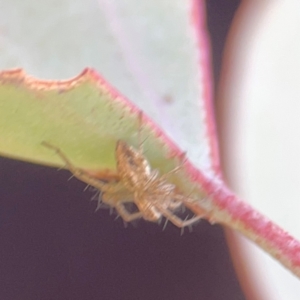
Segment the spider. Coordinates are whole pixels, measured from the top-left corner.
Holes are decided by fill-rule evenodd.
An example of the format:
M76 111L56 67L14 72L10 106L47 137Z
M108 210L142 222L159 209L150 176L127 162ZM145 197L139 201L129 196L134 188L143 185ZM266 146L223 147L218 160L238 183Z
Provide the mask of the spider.
M164 217L176 226L182 228L190 225L198 221L201 217L197 216L187 220L183 220L172 212L181 206L187 197L176 191L176 186L167 181L167 177L172 173L176 173L182 166L182 164L164 175L160 176L158 170L151 170L150 164L143 154L142 144L140 141L142 118L142 112L139 115L139 132L138 130L139 146L137 150L122 140L117 140L115 152L117 165L117 173L120 180L112 182L103 182L98 178L93 176L86 171L74 166L65 154L57 147L47 142L42 142L43 145L55 151L65 164L67 168L76 178L101 191L103 203L115 208L117 212L125 222L130 222L137 219L142 218L148 221L157 222ZM131 213L125 208L124 204L132 202L139 208L137 212Z

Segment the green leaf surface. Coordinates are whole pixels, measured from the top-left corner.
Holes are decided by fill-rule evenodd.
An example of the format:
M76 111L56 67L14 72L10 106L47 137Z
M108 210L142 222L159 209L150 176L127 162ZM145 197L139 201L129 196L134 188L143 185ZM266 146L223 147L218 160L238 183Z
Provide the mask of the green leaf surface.
M210 174L214 174L217 155L213 155L215 138L214 133L213 117L209 112L209 90L207 70L207 48L204 31L198 32L196 28L201 25L199 15L201 7L196 6L196 1L166 0L145 1L131 0L125 2L105 0L93 1L66 0L62 1L46 0L42 2L35 0L12 0L2 4L0 14L1 46L0 68L23 68L34 77L63 79L72 77L81 72L86 66L90 66L102 74L106 80L137 105L148 115L174 140L193 162L197 166ZM88 80L67 91L58 89L43 93L33 91L21 85L16 88L3 86L0 93L1 117L1 125L0 129L1 141L0 152L4 155L32 161L37 161L49 164L59 162L55 156L50 157L45 150L37 150L41 141L46 140L56 144L73 157L78 166L92 168L111 168L114 163L113 145L117 139L123 138L136 145L136 117L120 122L121 114L120 107L110 108L111 95L105 98L106 91L99 90L94 83ZM150 138L147 143L155 151L156 144ZM146 128L143 135L148 138L148 133ZM146 154L155 156L150 149Z
M117 140L122 139L137 147L138 139L137 135L139 126L137 111L129 102L120 97L92 70L87 69L82 75L70 81L50 82L38 81L25 75L21 70L3 72L0 76L0 92L1 96L0 123L1 132L0 139L2 155L15 157L24 160L46 164L64 165L60 158L42 145L43 141L49 142L63 150L74 162L79 167L92 170L115 169L115 146ZM144 121L141 134L148 138L143 143L150 157L160 148L155 134ZM159 162L158 154L154 160Z

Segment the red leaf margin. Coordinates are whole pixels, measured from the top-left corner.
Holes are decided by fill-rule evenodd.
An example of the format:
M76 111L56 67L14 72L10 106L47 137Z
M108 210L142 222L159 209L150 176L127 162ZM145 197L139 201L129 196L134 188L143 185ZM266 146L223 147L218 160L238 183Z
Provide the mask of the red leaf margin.
M212 202L212 212L209 213L209 220L214 223L217 222L227 226L238 231L263 249L281 263L295 275L300 279L300 242L286 232L248 204L240 200L226 185L222 178L222 173L220 161L216 124L214 117L213 94L211 68L210 45L208 36L205 30L206 26L206 14L204 1L193 0L192 19L194 27L197 32L198 42L198 47L202 58L200 63L200 67L204 73L204 103L206 111L207 136L210 142L212 165L216 175L214 179L206 177L201 171L197 170L190 164L187 168L187 172L201 185L205 192L209 195ZM191 204L190 209L201 214L202 210Z

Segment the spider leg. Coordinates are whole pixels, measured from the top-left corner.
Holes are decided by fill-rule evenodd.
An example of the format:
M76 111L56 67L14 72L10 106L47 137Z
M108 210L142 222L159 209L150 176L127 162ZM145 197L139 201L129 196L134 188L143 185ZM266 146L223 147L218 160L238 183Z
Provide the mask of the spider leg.
M117 183L114 184L110 183L105 183L99 180L92 176L87 172L79 168L75 167L63 152L57 147L47 142L43 141L42 144L44 146L55 151L55 152L61 159L65 164L67 168L73 175L75 177L91 186L95 187L99 190L106 192L116 192L120 189L120 185Z
M157 205L154 206L161 212L161 214L176 226L180 228L185 228L183 227L189 226L194 223L200 220L201 218L201 216L197 216L192 218L188 220L183 220L172 213L169 210Z
M116 203L130 203L134 202L133 199L133 193L124 188L124 186L122 187L120 187L118 191L114 192L110 192L101 191L101 201L111 206L115 206Z
M140 154L143 154L144 152L143 145L148 138L147 136L143 141L142 138L143 121L143 112L141 109L138 114L138 149L137 149Z
M161 179L165 180L170 174L173 174L177 172L183 168L184 164L185 163L187 159L186 157L186 153L183 153L182 156L182 158L180 158L181 161L179 165L166 173L161 176Z
M155 181L159 174L160 173L156 170L152 170L150 175L146 182L144 183L145 187L144 186L145 190L149 188Z
M185 196L180 193L175 193L173 197L175 203L179 203L178 202L184 205L186 205L186 203L192 203L196 201L195 198L193 198L189 196Z
M142 137L141 131L142 131L143 114L143 112L141 111L139 111L138 118L138 149L139 153L143 153L143 144L141 139Z
M129 213L123 205L124 204L118 203L116 203L115 208L117 212L122 218L125 222L130 222L134 220L139 219L143 217L143 214L141 212Z
M163 232L166 228L167 224L169 220L166 218L163 228Z
M175 198L173 198L168 204L168 210L169 208L172 212L172 210L176 210L181 207L185 207L183 206L181 201L175 200Z

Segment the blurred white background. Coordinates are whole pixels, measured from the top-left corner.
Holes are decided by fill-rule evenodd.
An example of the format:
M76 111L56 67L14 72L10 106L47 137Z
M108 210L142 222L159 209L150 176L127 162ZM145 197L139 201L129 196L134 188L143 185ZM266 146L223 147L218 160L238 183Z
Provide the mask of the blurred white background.
M226 176L231 187L244 199L297 238L300 239L300 88L300 1L267 1L244 1L235 18L225 53L225 63L222 72L222 83L219 95L220 128L222 140L222 153ZM261 299L280 300L284 299L293 300L300 299L300 284L299 280L251 243L244 239L238 238L245 252L246 272L253 277L261 294Z

